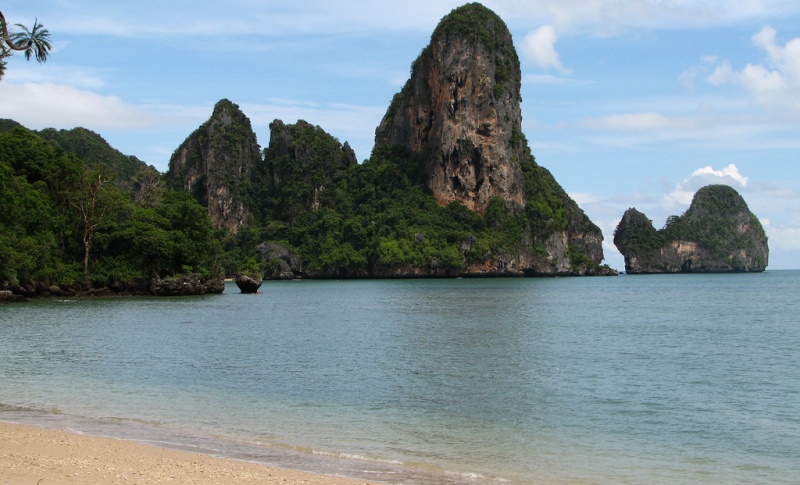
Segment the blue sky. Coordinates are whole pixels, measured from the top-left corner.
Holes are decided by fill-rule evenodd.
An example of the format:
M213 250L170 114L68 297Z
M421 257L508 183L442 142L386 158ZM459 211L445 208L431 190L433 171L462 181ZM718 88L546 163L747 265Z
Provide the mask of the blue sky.
M606 263L622 270L623 260L612 244L613 230L626 208L636 207L661 227L669 215L684 213L695 190L710 183L727 183L738 190L764 225L770 239L770 269L800 269L800 2L789 0L499 0L482 2L507 22L522 62L523 128L538 163L547 168L604 232ZM12 118L33 129L85 127L97 132L123 153L136 156L165 172L171 152L210 115L214 104L224 97L238 104L251 120L261 146L269 144L269 122L307 120L353 146L360 161L369 157L375 129L390 101L408 77L410 65L425 45L439 20L462 2L438 0L391 2L297 0L293 2L244 0L226 1L192 0L117 2L81 0L44 0L4 2L2 11L9 23L31 26L36 18L50 30L55 45L49 62L43 66L14 55L0 87L0 118Z

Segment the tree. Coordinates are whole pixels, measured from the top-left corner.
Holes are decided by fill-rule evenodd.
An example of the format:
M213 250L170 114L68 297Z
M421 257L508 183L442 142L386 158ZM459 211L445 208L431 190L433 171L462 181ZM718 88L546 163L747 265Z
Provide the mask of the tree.
M111 184L113 178L106 166L99 166L94 170L87 170L81 185L70 204L79 214L83 231L82 239L84 250L83 266L84 270L84 276L88 281L88 268L90 249L98 228L110 210L109 193L113 190Z
M23 51L27 61L33 56L40 63L44 63L48 58L52 45L50 41L50 33L43 25L38 23L38 18L34 23L33 27L30 31L26 26L19 24L15 25L21 29L20 33L9 31L7 22L1 11L0 14L0 80L4 76L7 63L5 59L13 55L15 51Z
M132 181L133 186L132 188L134 201L141 205L148 207L154 207L159 203L165 191L165 184L159 172L153 166L144 166L133 176Z

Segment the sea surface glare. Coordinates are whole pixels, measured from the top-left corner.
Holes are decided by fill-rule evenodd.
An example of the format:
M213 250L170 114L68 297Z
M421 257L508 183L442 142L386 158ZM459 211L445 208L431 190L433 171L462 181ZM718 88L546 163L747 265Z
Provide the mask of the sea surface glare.
M230 283L223 295L179 298L120 298L37 301L0 307L0 419L128 439L300 469L398 483L641 484L788 484L800 481L800 271L769 271L759 274L624 276L607 278L475 279L265 282L259 295L243 295Z

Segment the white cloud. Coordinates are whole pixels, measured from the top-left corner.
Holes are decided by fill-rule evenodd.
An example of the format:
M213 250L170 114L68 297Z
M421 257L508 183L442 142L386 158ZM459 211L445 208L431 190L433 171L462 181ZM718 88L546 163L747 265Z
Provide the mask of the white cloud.
M126 103L116 96L104 96L69 86L49 83L13 83L3 81L0 85L0 117L12 119L30 128L41 129L46 127L63 128L71 128L81 126L91 129L119 129L138 128L164 123L166 119Z
M589 127L599 130L628 131L670 130L681 129L686 129L695 127L699 121L688 118L670 117L654 112L638 113L611 115L585 121Z
M695 66L684 71L679 77L679 81L687 87L693 90L694 86L695 80L706 72L709 68L713 69L713 65L717 64L718 56L707 55L702 57L698 66Z
M737 189L741 189L746 187L748 183L748 177L741 174L735 164L731 164L721 170L717 170L709 166L704 167L694 171L691 176L679 183L673 191L665 195L663 201L663 205L670 210L679 207L685 207L689 205L696 191L705 186L715 184L723 184L731 186Z
M557 40L557 35L555 29L550 25L545 25L527 34L523 41L522 50L525 58L535 63L542 68L548 69L552 68L565 73L570 71L566 70L560 60L559 55L555 48L555 44Z
M97 70L92 68L86 68L75 66L65 66L50 62L52 63L42 65L25 63L16 65L6 76L3 81L11 83L59 84L88 89L96 89L104 86L105 82L102 76L98 75Z
M582 192L570 192L569 195L580 207L598 202L598 197L594 194Z
M770 112L795 117L800 115L800 38L795 38L782 45L777 42L777 31L771 27L765 27L752 37L753 43L767 54L766 62L762 64L748 64L739 70L735 69L728 60L719 61L713 71L707 78L708 83L715 86L731 84L740 86L746 90L758 105Z
M560 85L565 86L588 85L593 83L591 81L581 80L570 77L562 77L549 74L524 74L522 78L522 84L539 85Z
M773 226L768 219L760 219L769 239L769 245L771 250L786 251L800 251L800 227L780 226Z

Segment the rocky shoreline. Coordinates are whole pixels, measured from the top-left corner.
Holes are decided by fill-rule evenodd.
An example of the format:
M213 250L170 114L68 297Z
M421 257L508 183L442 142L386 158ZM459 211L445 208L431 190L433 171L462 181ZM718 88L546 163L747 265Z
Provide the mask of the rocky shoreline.
M163 279L156 277L147 282L97 287L89 287L85 285L64 286L50 285L40 282L35 284L21 285L14 285L4 282L0 287L0 303L23 302L39 298L107 297L128 296L154 296L158 297L202 295L207 294L221 294L225 288L225 280L219 276L207 278L199 274L194 273Z

